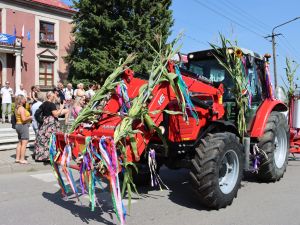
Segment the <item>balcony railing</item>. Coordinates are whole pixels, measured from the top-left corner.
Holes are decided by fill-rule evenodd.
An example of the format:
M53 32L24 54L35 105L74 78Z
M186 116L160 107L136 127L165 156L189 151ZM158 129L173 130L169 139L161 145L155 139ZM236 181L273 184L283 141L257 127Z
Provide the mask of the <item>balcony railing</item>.
M39 47L53 48L55 49L57 48L57 44L55 40L41 39L40 38L40 42L38 44Z

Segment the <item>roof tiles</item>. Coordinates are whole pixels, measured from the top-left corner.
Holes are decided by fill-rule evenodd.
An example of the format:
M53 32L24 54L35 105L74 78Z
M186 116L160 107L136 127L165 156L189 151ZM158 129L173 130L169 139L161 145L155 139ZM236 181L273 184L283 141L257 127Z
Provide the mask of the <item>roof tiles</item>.
M32 0L32 2L40 3L41 4L51 6L57 8L59 8L64 9L69 11L73 11L68 5L64 3L59 0Z

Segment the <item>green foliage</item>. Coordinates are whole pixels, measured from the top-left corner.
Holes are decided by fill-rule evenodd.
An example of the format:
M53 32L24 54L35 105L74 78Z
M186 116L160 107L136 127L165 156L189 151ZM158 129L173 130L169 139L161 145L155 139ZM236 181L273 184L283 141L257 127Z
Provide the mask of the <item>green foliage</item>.
M241 60L242 54L243 54L241 50L233 44L221 34L220 35L221 43L220 47L213 44L210 44L216 53L214 56L218 61L227 71L231 77L234 82L234 87L232 91L235 97L237 106L238 112L237 120L238 130L241 136L244 137L244 135L247 130L247 126L245 117L247 108L248 102L249 101L247 97L243 92L247 89L247 82L246 77L244 71L244 67Z
M135 65L133 69L140 72L145 73L150 70L154 56L151 52L151 48L147 43L155 47L154 33L162 35L162 43L165 44L170 33L170 28L173 23L172 16L172 12L169 8L171 4L171 0L110 0L103 1L85 0L73 0L74 7L77 11L73 19L74 28L73 32L75 37L74 49L67 58L71 66L70 76L74 79L88 79L102 83L106 78L117 66L120 58L124 58L129 54L134 53L138 53L134 63Z
M132 171L137 169L133 164L127 160L127 151L126 147L129 139L131 149L136 161L140 160L137 150L137 144L135 136L138 132L143 134L139 129L134 129L133 122L137 120L141 121L148 129L152 133L157 133L160 137L166 148L168 148L161 131L150 117L159 111L149 112L147 103L153 93L154 88L162 82L169 82L174 91L179 89L174 82L178 75L168 72L167 67L168 63L179 50L181 46L175 47L180 36L174 41L172 45L168 45L164 46L162 37L156 34L154 40L156 41L157 49L152 46L148 43L154 57L149 74L149 82L140 87L138 96L131 100L131 106L127 114L121 115L117 113L108 112L103 110L106 104L117 85L120 83L120 76L124 69L134 61L136 55L129 55L126 60L117 67L108 77L100 89L93 97L87 106L80 113L75 122L74 122L70 131L71 132L81 123L91 121L98 122L97 116L103 114L110 114L116 116L120 116L122 120L115 129L114 134L114 142L118 150L122 156L122 166L124 170L124 176L122 192L123 197L126 191L127 191L129 203L130 206L131 192L136 190L132 177ZM181 114L184 112L175 112L168 110L164 110L164 112L172 114ZM183 101L183 100L176 91L178 102Z
M108 77L105 82L102 86L100 90L96 92L96 93L91 100L87 106L82 110L70 129L70 133L74 131L74 130L80 123L88 121L94 121L96 120L96 116L102 113L103 113L102 108L97 108L93 107L96 103L101 104L101 102L105 102L108 93L115 89L118 83L117 79L122 72L126 69L128 64L132 63L135 57L135 55L129 55L123 63L120 59L119 65Z
M283 81L285 85L287 90L288 90L287 93L289 98L294 95L295 90L296 86L295 81L295 77L297 70L299 66L299 64L297 64L293 61L291 61L287 56L286 59L286 76L288 84L285 83L283 79Z

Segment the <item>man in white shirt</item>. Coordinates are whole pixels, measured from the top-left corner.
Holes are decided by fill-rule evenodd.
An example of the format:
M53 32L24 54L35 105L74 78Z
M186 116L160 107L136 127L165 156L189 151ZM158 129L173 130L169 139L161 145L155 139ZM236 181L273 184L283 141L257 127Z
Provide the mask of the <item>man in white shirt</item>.
M20 84L20 88L16 91L15 96L21 95L25 97L27 100L28 96L27 91L25 90L22 83Z
M2 123L5 123L5 115L7 111L8 116L8 120L10 124L11 122L11 106L12 102L13 92L12 88L10 88L10 84L7 80L4 87L2 87L0 92L2 99Z
M66 88L63 89L63 91L65 96L65 100L67 101L71 101L73 97L74 93L72 86L72 84L70 83L68 83Z

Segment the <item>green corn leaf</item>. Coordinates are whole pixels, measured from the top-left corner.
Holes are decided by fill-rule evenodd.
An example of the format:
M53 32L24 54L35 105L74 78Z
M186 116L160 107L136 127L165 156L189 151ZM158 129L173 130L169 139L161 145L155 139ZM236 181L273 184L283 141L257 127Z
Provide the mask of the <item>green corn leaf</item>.
M170 82L170 80L174 80L179 76L175 73L167 73L166 75Z
M248 99L244 96L241 96L243 90L247 89L247 82L243 65L240 58L235 55L235 53L229 54L228 48L232 48L234 52L238 48L234 46L233 47L232 43L221 34L220 33L221 46L219 47L214 44L210 44L215 53L212 53L218 62L229 74L234 82L233 94L235 95L237 109L239 110L237 117L237 125L241 138L243 138L247 128L245 117L246 112L248 103Z
M138 153L136 140L135 135L134 135L131 133L129 134L131 147L135 157L135 160L139 161L139 157Z
M164 110L162 110L168 114L173 115L181 115L184 114L180 111Z

